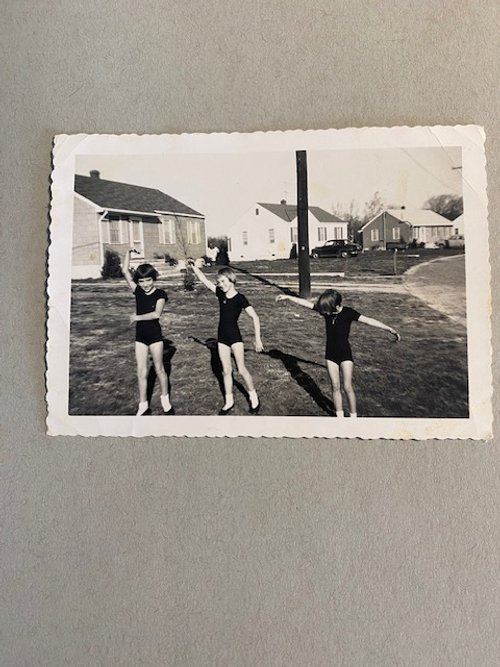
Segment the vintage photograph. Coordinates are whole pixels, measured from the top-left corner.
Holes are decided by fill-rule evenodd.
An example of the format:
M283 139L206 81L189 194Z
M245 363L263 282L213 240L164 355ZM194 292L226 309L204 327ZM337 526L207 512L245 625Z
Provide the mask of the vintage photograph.
M483 137L479 127L456 128L402 128L219 135L136 136L82 135L57 137L54 146L48 289L47 399L49 432L93 435L226 435L406 438L488 437L491 426L491 361L488 312L489 276Z

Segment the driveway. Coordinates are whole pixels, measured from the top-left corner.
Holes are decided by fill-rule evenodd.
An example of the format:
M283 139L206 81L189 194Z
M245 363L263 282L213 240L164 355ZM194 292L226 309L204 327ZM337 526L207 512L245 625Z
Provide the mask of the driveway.
M456 255L451 257L435 260L417 265L405 273L403 277L403 282L407 290L413 295L422 300L428 305L446 315L466 328L466 302L465 279L465 255Z

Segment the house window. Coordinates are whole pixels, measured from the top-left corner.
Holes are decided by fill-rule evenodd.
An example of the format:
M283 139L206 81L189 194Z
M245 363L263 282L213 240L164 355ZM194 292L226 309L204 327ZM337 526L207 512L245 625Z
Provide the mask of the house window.
M201 241L200 228L200 224L198 220L188 220L187 224L188 240L189 245L198 245Z
M338 226L336 226L335 228L334 226L333 238L337 240L343 238L342 227Z
M227 248L228 252L230 252L232 251L232 247L231 238L229 237L227 237Z
M291 227L291 243L297 243L298 241L298 236L297 227Z
M275 230L273 229L269 229L269 242L270 244L274 244L275 242Z
M318 241L323 241L327 240L327 227L318 227Z
M165 244L171 245L176 243L176 235L175 224L174 220L170 219L163 219L160 227L159 228L160 243Z
M257 207L255 210L255 215L259 215L259 210Z
M458 228L454 228L454 235L459 235L459 230Z
M370 233L371 235L371 241L374 242L378 241L379 239L379 230L377 229L372 229Z
M392 239L395 240L400 240L400 228L398 227L393 227L392 230Z
M122 244L122 227L120 219L110 219L109 222L109 244Z
M248 233L247 231L243 231L242 234L242 242L244 246L247 246L248 244Z

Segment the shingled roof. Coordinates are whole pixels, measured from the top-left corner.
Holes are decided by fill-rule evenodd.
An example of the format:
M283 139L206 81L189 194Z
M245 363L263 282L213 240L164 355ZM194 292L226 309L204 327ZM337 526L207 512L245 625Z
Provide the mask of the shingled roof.
M257 202L259 206L261 206L282 219L289 222L293 221L297 216L297 206L284 203L277 204L273 203L267 203ZM343 220L319 207L315 206L310 206L308 210L315 216L318 221L323 222L344 222Z
M177 200L157 189L101 179L98 171L93 171L90 176L75 175L75 192L96 204L104 209L111 209L119 211L134 211L153 214L158 211L187 215L202 216L201 214Z

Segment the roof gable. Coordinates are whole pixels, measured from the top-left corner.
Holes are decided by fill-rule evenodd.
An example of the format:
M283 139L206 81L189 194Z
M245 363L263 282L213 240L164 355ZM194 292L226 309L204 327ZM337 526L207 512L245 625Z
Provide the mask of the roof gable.
M451 221L443 216L429 209L424 209L404 210L404 213L399 209L388 209L387 212L403 222L407 222L413 226L435 226L452 225Z
M154 215L155 211L161 211L187 215L202 216L198 212L157 189L150 188L102 179L97 176L85 176L76 174L75 179L75 192L96 204L104 209L110 209L127 211L150 212Z
M375 221L385 214L388 214L400 222L414 227L427 226L451 226L453 223L445 217L438 214L431 210L425 209L415 209L411 210L407 209L403 210L399 209L388 209L379 213L361 227L359 232L362 232Z

